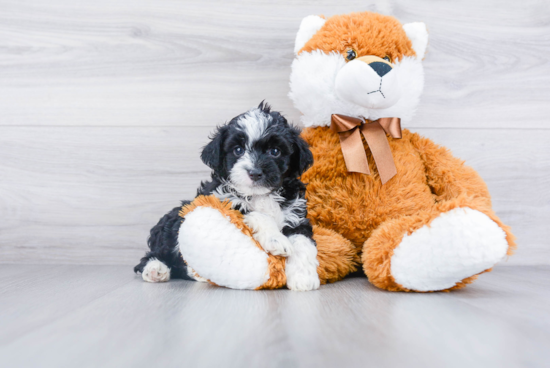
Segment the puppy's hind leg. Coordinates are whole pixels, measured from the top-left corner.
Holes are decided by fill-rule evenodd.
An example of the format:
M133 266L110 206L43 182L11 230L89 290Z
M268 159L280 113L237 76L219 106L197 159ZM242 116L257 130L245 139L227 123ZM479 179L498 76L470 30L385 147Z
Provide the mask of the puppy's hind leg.
M147 263L144 268L142 272L142 277L144 281L153 283L160 282L165 282L170 280L170 269L167 265L155 258L151 258Z
M178 232L183 220L178 214L181 207L176 207L171 211L160 219L158 223L151 230L148 245L150 250L141 260L139 264L134 267L134 272L141 273L144 281L151 282L164 282L168 281L172 278L178 278L192 280L194 279L188 275L187 267L180 255L177 240Z

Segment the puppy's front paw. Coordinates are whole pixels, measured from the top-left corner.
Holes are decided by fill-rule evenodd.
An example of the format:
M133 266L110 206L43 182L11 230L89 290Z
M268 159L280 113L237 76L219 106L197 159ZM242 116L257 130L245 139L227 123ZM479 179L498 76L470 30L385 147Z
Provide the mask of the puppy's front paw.
M280 256L287 257L291 255L292 251L292 245L286 236L281 233L274 233L267 236L261 241L257 239L265 250L271 254L276 256Z
M315 290L319 289L320 285L319 278L317 274L311 274L304 273L300 274L294 274L289 278L287 274L287 286L290 290L297 291L308 291Z
M307 291L319 289L320 285L320 281L317 272L317 264L308 262L304 262L301 260L293 259L293 257L288 257L286 264L287 287L291 290L296 291Z
M302 235L295 235L290 238L294 252L292 256L286 259L285 271L287 278L287 286L290 290L297 291L306 291L315 290L320 287L320 280L317 272L317 268L319 265L317 258L317 250L313 242L309 239Z
M142 273L142 277L144 281L153 283L169 281L170 277L170 270L165 264L160 261L156 259L151 259L146 265Z
M272 218L260 212L252 212L244 216L244 223L252 229L254 239L259 242L264 250L273 255L286 257L290 255L292 251L292 245L288 238L282 234Z

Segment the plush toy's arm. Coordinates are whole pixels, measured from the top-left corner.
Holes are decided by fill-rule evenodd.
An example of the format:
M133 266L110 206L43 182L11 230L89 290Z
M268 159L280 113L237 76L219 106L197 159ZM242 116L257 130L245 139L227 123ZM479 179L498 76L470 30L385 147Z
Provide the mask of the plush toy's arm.
M457 207L468 208L482 212L501 227L505 233L509 245L508 254L510 256L515 248L515 238L509 226L505 225L492 210L490 195L486 184L476 171L470 167L464 165L464 161L453 156L447 148L438 145L426 138L413 133L411 140L424 162L427 179L427 183L435 197L437 211L445 212Z
M480 205L484 206L489 209L491 205L490 195L487 186L483 180L475 170L468 166L464 165L464 161L453 156L447 148L438 145L426 138L421 137L417 134L413 134L411 140L421 157L424 163L427 178L427 182L435 196L437 202L449 201L461 197L466 197Z
M216 285L237 289L269 289L280 288L288 284L285 269L286 258L267 253L253 236L253 229L246 225L245 217L238 211L233 209L228 201L221 202L215 196L198 196L193 202L182 207L179 216L186 218L179 229L178 239L180 252L187 265L193 269L197 275ZM316 227L314 237L318 249L317 256L319 263L317 270L319 277L317 278L322 284L339 280L357 269L359 261L356 250L352 243L333 231ZM288 242L289 240L277 229L272 229ZM303 285L304 278L300 278L298 286ZM298 254L297 261L302 262L303 258ZM254 215L248 219L259 220ZM303 226L310 226L308 222L303 222ZM299 238L301 234L295 233L295 238Z

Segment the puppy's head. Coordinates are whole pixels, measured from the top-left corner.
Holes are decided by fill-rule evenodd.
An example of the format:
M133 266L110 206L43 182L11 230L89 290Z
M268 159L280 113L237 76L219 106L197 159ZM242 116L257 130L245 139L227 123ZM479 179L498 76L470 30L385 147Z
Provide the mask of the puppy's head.
M278 112L271 111L269 105L262 103L258 106L234 118L227 124L218 128L212 138L210 143L204 147L201 158L204 163L214 170L215 174L222 179L227 181L245 196L266 194L281 187L284 178L298 178L313 162L313 156L307 144L299 135L299 129L288 124L287 120Z

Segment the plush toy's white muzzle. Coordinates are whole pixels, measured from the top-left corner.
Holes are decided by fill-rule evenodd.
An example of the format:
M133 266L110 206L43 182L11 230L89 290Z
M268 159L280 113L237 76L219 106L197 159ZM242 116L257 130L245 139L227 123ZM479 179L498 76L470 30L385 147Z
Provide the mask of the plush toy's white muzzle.
M366 56L348 62L337 74L335 82L335 91L339 98L360 106L371 109L378 109L387 108L394 105L400 98L402 93L397 74L390 63L376 56Z

